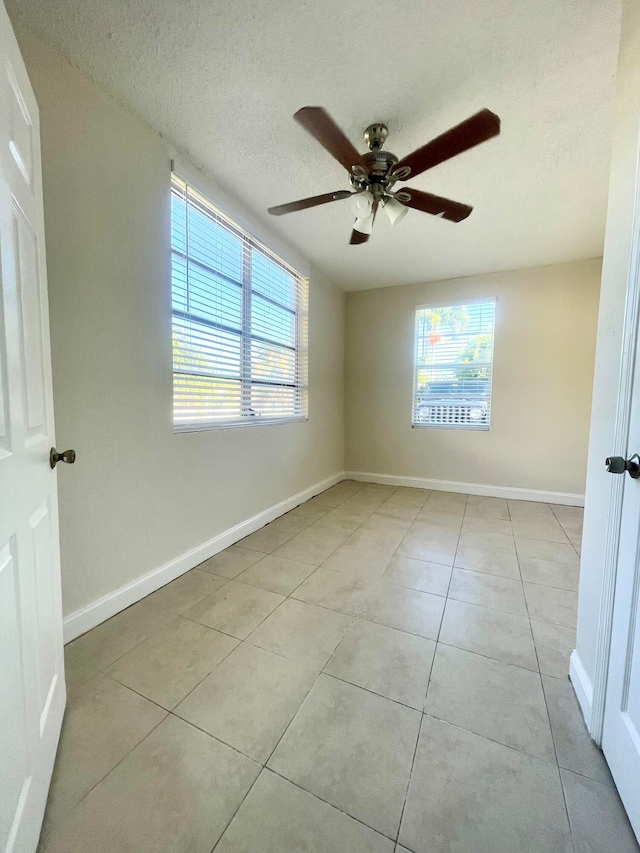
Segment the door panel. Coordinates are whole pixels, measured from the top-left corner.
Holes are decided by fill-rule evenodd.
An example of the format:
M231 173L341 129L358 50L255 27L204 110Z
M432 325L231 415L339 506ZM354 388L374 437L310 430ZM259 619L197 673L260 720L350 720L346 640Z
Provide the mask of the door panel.
M24 213L13 199L13 220L16 266L16 276L21 314L21 341L23 364L23 394L25 413L26 442L30 443L47 436L45 386L42 344L42 314L40 300L41 296L39 286L37 238Z
M33 124L19 84L11 62L7 62L7 76L10 86L10 106L9 149L26 183L30 186L32 181L34 140L33 141Z
M640 607L640 479L633 479L625 474L616 579L611 645L605 706L602 748L635 832L640 837ZM636 358L631 403L628 457L640 451L640 358Z
M52 558L51 518L48 499L36 511L29 520L32 547L33 575L37 608L39 642L38 647L38 680L40 701L38 706L41 732L46 719L47 712L59 673L56 664L56 649L58 613L54 604L56 600L55 589L56 580Z
M54 434L38 110L5 8L0 2L0 396L0 626L0 674L0 853L34 853L37 847L65 704L56 473L48 463L49 449L55 445Z
M6 769L9 785L3 786L0 801L0 839L8 838L17 812L23 790L28 785L29 769L28 745L24 696L22 652L20 640L20 610L18 598L17 563L15 556L15 541L10 541L0 548L0 669L2 673L2 689L0 693L0 713L2 721L0 728L0 754Z

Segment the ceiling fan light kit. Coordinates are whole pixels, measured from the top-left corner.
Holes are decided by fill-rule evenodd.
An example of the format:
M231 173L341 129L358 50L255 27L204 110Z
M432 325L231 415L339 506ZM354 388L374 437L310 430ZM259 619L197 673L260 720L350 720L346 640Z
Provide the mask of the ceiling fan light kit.
M392 226L393 226L400 222L405 217L408 212L409 208L400 201L397 196L388 198L385 203L383 208Z
M396 183L417 175L499 134L500 118L485 108L402 159L382 149L388 137L388 128L382 123L371 124L364 132L364 140L370 151L361 155L322 107L304 107L293 116L348 172L352 190L336 191L269 208L270 215L281 215L349 197L351 210L356 218L350 244L357 245L366 242L371 234L377 211L382 206L392 225L399 223L411 208L457 223L468 217L473 207L408 187L396 192L393 188Z

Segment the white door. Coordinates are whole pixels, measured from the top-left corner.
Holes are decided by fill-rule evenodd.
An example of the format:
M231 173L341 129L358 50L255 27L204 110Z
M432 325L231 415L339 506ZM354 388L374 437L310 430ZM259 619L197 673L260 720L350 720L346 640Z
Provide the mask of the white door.
M602 748L635 832L640 839L640 478L632 478L628 472L618 474L624 478L619 550L618 554L612 632L605 705ZM637 351L633 378L628 453L629 467L637 466L640 460L632 458L640 449L640 346ZM640 473L640 466L633 472Z
M56 476L49 464L49 450L54 444L54 435L38 111L6 10L0 1L0 569L0 852L5 853L32 853L36 849L65 705Z

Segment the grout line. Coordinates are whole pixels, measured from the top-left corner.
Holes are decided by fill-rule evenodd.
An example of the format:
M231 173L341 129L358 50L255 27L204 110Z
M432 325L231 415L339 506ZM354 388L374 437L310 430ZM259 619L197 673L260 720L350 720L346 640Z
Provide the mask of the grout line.
M329 806L367 829L372 831L381 837L389 840L395 843L395 839L391 836L387 835L369 824L342 809L329 801L324 799L317 794L308 790L298 783L292 780L270 767L264 769L272 773L287 782L293 785L300 790L310 795L321 802Z

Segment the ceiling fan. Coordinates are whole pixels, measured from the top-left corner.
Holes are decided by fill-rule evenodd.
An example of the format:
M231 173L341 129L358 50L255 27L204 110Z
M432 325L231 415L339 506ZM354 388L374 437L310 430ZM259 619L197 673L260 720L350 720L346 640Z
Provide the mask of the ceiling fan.
M361 155L323 108L307 106L295 113L294 117L348 172L352 190L340 190L269 208L268 212L273 215L281 215L351 197L351 208L356 218L350 244L362 244L369 239L377 212L383 207L392 225L401 220L410 207L458 223L468 217L473 207L408 187L396 192L393 188L397 181L405 181L483 142L500 133L500 118L485 108L402 159L382 149L389 132L384 124L372 124L364 131L364 140L370 151Z

